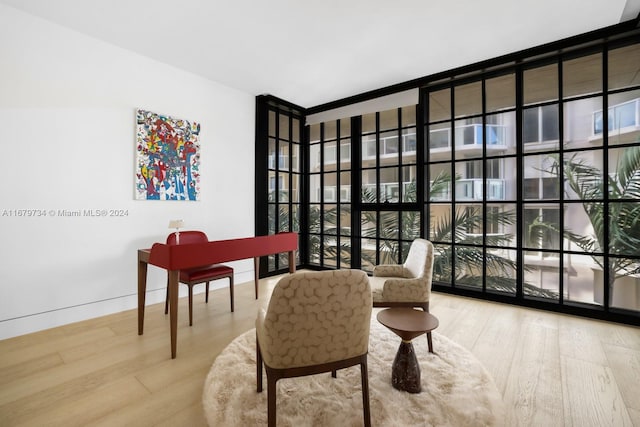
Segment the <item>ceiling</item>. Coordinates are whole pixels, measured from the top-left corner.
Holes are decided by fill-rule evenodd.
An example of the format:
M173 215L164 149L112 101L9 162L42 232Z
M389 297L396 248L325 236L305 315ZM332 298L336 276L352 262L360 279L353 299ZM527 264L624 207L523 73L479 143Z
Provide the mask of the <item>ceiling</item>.
M636 18L640 12L640 0L326 0L112 0L101 2L82 0L0 0L4 4L115 45L144 55L253 95L268 93L304 107L310 107L568 37Z

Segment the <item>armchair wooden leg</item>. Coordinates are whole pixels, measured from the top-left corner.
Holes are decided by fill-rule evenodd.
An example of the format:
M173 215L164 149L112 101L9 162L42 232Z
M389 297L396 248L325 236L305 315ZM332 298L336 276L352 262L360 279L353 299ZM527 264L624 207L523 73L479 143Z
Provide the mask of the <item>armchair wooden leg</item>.
M276 427L276 379L271 378L267 374L268 391L267 389L268 397L267 395L268 405L268 427Z
M258 393L262 392L263 387L262 382L262 357L259 344L257 340L257 335L256 337L256 362L257 384L257 391Z
M337 372L336 370L332 370L331 375L333 378L337 378Z
M369 398L368 375L367 363L366 354L362 363L360 364L361 368L362 395L363 397L363 409L364 423L365 427L371 427L371 420Z
M428 351L431 353L433 353L432 335L431 332L427 332L428 347Z
M207 281L206 284L206 288L205 303L208 303L209 291L209 283L211 282Z

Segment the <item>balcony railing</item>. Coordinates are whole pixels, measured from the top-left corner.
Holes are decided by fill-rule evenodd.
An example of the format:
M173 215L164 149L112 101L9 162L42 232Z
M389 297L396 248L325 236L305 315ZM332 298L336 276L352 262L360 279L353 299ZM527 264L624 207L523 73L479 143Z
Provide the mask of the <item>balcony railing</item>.
M456 147L482 147L484 139L483 136L483 128L482 124L470 124L455 127ZM507 146L507 126L501 125L486 124L487 146ZM430 149L447 148L451 147L451 128L440 129L430 130Z
M483 201L483 179L478 178L476 179L460 179L456 181L456 200L461 201ZM502 179L487 179L487 200L505 200L505 194L506 181ZM451 194L450 187L437 193L433 193L429 196L432 201L444 201L451 200Z

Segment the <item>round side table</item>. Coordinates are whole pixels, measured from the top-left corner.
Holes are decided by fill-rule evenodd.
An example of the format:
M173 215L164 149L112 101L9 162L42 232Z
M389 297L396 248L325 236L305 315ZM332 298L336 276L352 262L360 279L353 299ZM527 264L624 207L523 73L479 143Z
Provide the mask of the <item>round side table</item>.
M392 366L392 386L397 389L406 391L410 393L419 393L421 389L420 369L412 343L414 338L427 333L429 352L433 353L431 331L438 327L439 323L438 319L429 313L409 308L391 308L380 311L377 315L377 320L401 338L401 342Z

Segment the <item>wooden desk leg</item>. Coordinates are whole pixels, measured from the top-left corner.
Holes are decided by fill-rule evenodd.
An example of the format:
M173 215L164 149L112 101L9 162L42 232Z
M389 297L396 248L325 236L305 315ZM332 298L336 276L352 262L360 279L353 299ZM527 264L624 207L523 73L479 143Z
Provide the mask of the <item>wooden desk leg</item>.
M254 257L254 278L255 294L255 298L258 299L258 289L259 275L259 271L260 257Z
M143 261L138 261L138 335L142 335L144 326L144 318L146 291L146 287L147 271L148 263Z
M289 267L289 273L293 274L296 270L295 253L295 251L289 251L288 255Z
M172 359L176 358L177 338L177 329L178 307L178 280L179 270L171 270L168 272L169 280L169 299L170 323L171 345L171 355Z

